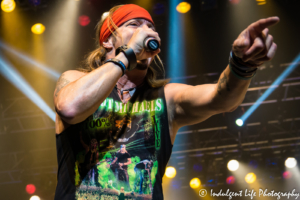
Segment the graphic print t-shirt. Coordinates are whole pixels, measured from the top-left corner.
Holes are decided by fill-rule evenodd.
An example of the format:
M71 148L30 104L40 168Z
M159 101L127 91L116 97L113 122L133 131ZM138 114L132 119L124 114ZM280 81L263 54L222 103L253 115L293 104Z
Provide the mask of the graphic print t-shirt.
M124 104L120 99L115 88L112 92L93 114L84 121L78 124L69 127L59 135L56 135L58 166L58 181L55 198L56 200L83 199L115 200L124 199L163 200L162 185L162 178L164 174L166 166L171 154L172 146L170 139L166 104L163 87L159 88L152 88L146 83L138 88L128 103Z

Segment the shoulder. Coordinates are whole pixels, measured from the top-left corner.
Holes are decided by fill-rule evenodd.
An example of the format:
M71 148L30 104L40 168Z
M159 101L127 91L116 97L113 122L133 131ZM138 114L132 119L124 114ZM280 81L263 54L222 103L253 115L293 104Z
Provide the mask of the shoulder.
M78 79L87 74L87 73L76 70L69 70L67 71L66 71L63 73L62 74L58 80L57 82L59 82L63 80L68 80L66 81L72 82Z
M186 90L191 87L193 86L185 84L179 83L169 83L164 86L164 90L165 96L167 102L173 102L174 100L179 98L181 94L181 92Z
M64 87L70 83L77 80L78 79L84 76L86 73L75 70L70 70L61 74L60 78L57 81L54 93L54 101L57 96L59 91Z

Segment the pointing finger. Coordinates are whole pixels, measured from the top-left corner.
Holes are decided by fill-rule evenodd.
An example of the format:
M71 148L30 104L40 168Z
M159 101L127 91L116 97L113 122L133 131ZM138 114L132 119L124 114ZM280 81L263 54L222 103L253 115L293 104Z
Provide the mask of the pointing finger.
M249 26L250 31L251 29L258 33L260 33L266 28L273 25L277 24L279 22L279 18L277 17L268 17L270 18L262 19L261 19L253 23Z

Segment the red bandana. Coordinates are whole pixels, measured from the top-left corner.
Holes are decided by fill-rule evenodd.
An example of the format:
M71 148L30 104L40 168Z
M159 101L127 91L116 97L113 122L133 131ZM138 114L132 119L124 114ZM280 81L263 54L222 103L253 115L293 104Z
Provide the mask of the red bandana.
M115 23L117 27L121 26L123 23L129 20L136 18L140 18L145 19L149 21L154 24L154 23L151 16L148 11L141 7L133 4L127 4L117 9L113 14L112 19L114 23ZM101 28L100 33L99 41L101 46L105 40L113 33L110 32L113 31L115 31L114 27L109 23L110 25L110 29L108 27L108 17L104 22Z

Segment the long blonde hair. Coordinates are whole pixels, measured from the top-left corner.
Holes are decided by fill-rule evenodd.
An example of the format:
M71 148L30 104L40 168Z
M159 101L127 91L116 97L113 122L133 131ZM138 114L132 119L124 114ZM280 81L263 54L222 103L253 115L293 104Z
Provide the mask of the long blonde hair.
M100 46L99 37L101 28L107 16L103 15L101 19L99 21L96 26L96 49L86 55L81 65L82 67L78 68L79 71L86 72L90 72L96 69L101 66L104 62L106 57L107 50L101 45ZM171 79L157 79L158 72L151 66L149 66L146 76L146 80L151 87L155 88L163 86L167 84L170 80ZM109 21L108 26L108 27L112 34L113 39L117 38L116 37L116 34L110 28L110 23L114 28L116 31L118 28L113 21L112 18L113 13L119 8L124 5L117 5L119 6L115 6L109 10L107 17ZM165 72L163 64L159 56L157 55L156 54L154 61L155 65L160 69L164 77L165 73Z

